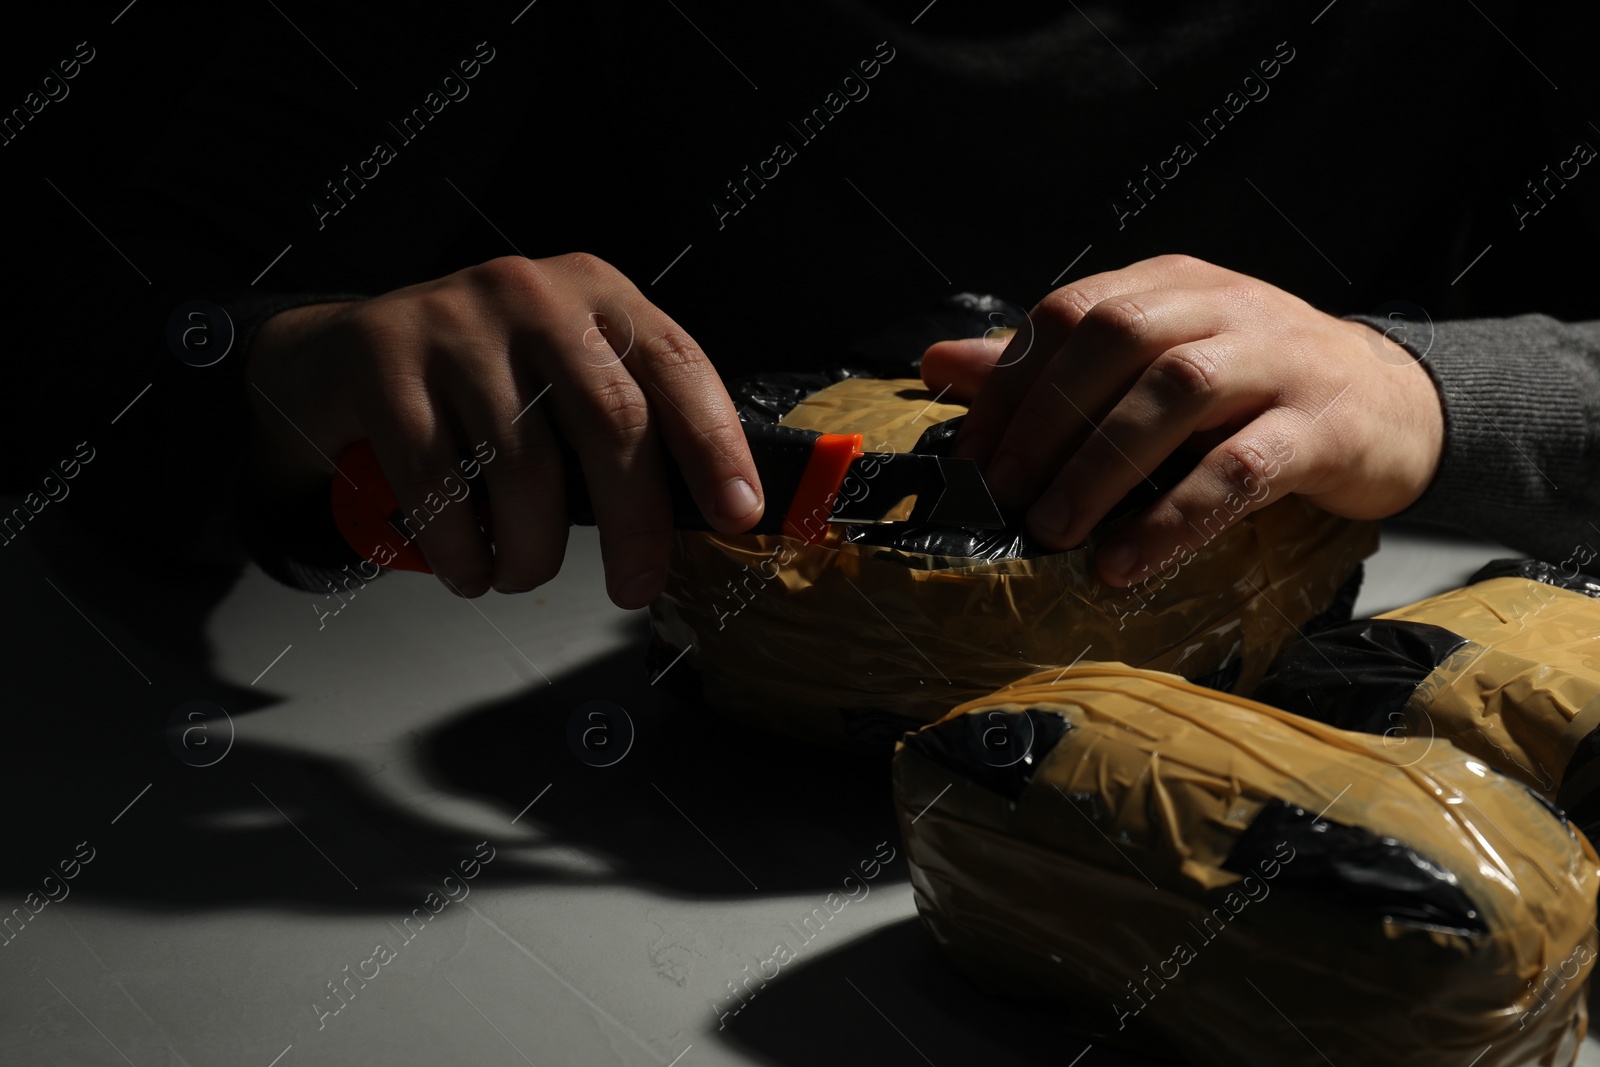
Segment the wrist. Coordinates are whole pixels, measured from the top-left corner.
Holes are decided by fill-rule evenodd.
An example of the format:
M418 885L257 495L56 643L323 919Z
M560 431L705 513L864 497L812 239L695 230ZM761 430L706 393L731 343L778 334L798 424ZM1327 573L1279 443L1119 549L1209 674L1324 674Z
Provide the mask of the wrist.
M329 343L327 326L355 302L341 301L300 306L280 312L259 325L247 354L251 424L251 461L258 481L272 491L299 492L325 481L333 473L329 465L338 451L360 434L351 412L345 410L340 391L332 387L338 354L337 346Z
M1384 402L1380 404L1384 425L1380 439L1390 473L1391 492L1386 497L1385 515L1396 514L1410 507L1425 493L1437 474L1442 458L1445 439L1444 407L1438 384L1425 364L1425 353L1416 353L1389 333L1359 320L1345 320L1349 327L1360 332L1362 340L1377 358L1375 383Z
M1412 475L1402 503L1395 513L1410 507L1425 493L1437 475L1443 456L1445 429L1442 401L1437 383L1421 361L1413 361L1399 377L1406 383L1407 411L1411 421L1410 439L1414 444Z

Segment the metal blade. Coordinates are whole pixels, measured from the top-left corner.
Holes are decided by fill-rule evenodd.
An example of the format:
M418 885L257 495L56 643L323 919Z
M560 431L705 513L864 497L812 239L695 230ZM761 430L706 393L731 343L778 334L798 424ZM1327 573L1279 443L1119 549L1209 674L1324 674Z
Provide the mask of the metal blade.
M924 521L928 525L965 527L987 529L1004 529L1007 523L993 499L976 461L969 459L941 459L940 463L946 484L945 491Z
M1004 528L1007 524L994 503L976 461L906 453L865 453L854 461L833 504L831 521L839 523L867 523L904 522L909 524L994 529ZM908 512L903 505L908 497L917 498Z

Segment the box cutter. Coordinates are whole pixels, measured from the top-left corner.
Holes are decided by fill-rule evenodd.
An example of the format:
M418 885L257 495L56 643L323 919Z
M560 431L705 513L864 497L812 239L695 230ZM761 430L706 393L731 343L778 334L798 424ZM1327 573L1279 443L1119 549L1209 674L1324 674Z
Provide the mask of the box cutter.
M778 425L746 423L744 429L766 498L765 514L749 533L779 533L811 543L821 542L832 523L920 525L998 529L1006 526L975 461L912 453L863 452L861 434L838 435ZM345 542L365 559L390 555L384 567L432 573L414 538L413 528L382 472L369 441L359 441L341 453L332 487L332 511ZM596 524L577 454L565 445L567 512L574 525ZM669 495L676 529L710 530L678 469L668 464ZM492 521L480 486L471 491L475 516L492 537Z

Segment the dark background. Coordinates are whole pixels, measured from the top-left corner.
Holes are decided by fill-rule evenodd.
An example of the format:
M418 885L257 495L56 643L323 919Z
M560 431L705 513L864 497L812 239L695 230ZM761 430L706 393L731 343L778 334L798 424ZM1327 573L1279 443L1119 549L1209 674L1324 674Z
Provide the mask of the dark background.
M5 487L27 488L86 436L108 459L71 502L102 527L124 523L160 470L184 472L195 526L219 509L246 424L242 351L203 372L179 363L164 343L167 317L187 299L217 300L243 320L271 293L376 293L516 251L535 257L583 249L610 260L700 341L725 374L835 362L848 339L875 332L957 290L989 291L1028 307L1082 253L1067 280L1166 252L1187 252L1266 279L1335 314L1368 311L1403 298L1436 319L1538 310L1574 320L1592 316L1588 265L1600 186L1588 167L1519 231L1511 200L1581 140L1597 145L1592 21L1549 4L1362 2L1088 5L885 2L870 4L582 3L566 0L498 3L118 3L33 11L0 34L0 108L17 107L38 79L87 39L98 55L0 154L10 239L4 244L13 311L2 436ZM485 39L497 56L413 143L402 145L389 128ZM896 55L809 145L790 129L883 41ZM320 231L310 203L382 137L399 155ZM1285 42L1295 58L1208 144L1191 129ZM1198 156L1121 228L1111 202L1182 139ZM798 156L720 228L711 202L784 139ZM152 381L135 417L107 422Z

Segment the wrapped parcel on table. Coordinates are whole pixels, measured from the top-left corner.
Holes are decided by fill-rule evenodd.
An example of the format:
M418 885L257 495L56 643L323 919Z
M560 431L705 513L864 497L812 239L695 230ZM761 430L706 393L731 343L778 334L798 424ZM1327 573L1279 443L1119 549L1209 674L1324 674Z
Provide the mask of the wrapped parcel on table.
M1286 640L1330 606L1377 544L1376 525L1337 518L1292 496L1237 520L1200 548L1193 558L1125 591L1101 585L1092 568L1092 548L1047 553L1018 532L850 529L814 546L780 536L677 533L668 589L652 609L653 632L667 659L688 648L685 661L699 672L705 703L719 712L796 737L840 745L886 748L902 733L1035 669L1085 658L1152 667L1248 692ZM911 451L930 430L966 411L962 405L938 402L918 380L847 377L830 384L820 376L777 376L764 394L734 393L743 415L830 433L862 433L867 450Z
M1595 903L1600 863L1587 839L1529 785L1498 773L1448 741L1350 732L1163 674L1113 664L1080 664L1065 671L1044 671L968 704L906 739L894 761L895 794L919 912L940 947L980 983L1003 992L1064 1000L1063 1028L1099 1040L1180 1056L1195 1065L1360 1063L1420 1067L1569 1067L1586 1028L1585 995L1596 952ZM999 759L988 739L998 728L1024 740L1025 758Z

